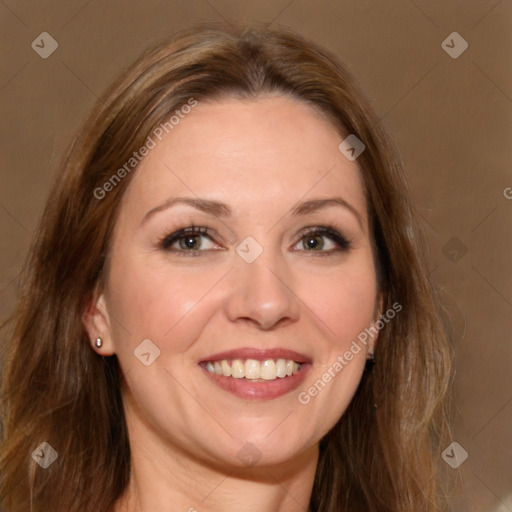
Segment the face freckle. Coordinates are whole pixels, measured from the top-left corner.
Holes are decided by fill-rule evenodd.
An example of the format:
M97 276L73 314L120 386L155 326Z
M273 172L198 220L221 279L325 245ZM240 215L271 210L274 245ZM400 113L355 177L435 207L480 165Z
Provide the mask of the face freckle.
M298 394L312 386L350 348L352 341L374 321L378 293L360 168L340 153L341 134L308 105L281 95L249 101L233 99L201 103L146 156L136 171L124 197L114 233L105 298L117 356L125 379L123 397L132 435L143 439L151 430L163 443L205 460L240 466L239 449L249 442L258 447L262 462L277 465L318 442L343 414L359 384L369 346L365 347L306 404L299 402ZM278 359L299 363L290 375L275 377L287 365ZM244 377L212 375L211 371L243 372ZM218 367L209 359L219 354ZM297 382L289 390L283 382ZM264 351L275 351L267 358Z

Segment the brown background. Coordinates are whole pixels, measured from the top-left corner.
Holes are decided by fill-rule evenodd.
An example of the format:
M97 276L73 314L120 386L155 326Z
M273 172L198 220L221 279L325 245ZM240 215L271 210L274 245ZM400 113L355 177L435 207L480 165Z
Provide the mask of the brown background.
M453 492L454 512L512 512L512 383L511 352L512 282L510 273L512 190L510 130L512 103L512 2L508 0L435 1L391 0L318 1L289 0L241 2L232 0L120 1L77 0L73 1L0 0L1 119L0 232L0 314L3 319L11 312L16 300L18 271L57 165L76 128L98 96L125 65L150 44L195 21L215 19L269 23L291 27L336 52L358 78L363 89L370 96L402 152L416 205L427 226L432 274L444 291L446 307L452 318L457 370L454 399L454 438L470 455L457 471L459 485ZM49 32L60 46L48 59L42 59L30 46L41 32ZM466 52L453 60L440 45L455 30L470 44Z

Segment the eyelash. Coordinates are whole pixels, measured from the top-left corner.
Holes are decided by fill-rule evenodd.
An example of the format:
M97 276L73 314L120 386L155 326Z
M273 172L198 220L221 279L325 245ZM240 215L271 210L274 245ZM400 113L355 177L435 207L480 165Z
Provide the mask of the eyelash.
M309 236L324 236L334 242L339 247L325 251L320 251L301 249L302 251L314 253L315 256L325 257L333 255L334 253L345 252L352 248L352 243L336 230L333 226L327 225L305 228L298 236L298 240L294 245ZM198 250L192 249L188 250L180 249L172 249L171 247L174 243L187 236L194 236L203 235L207 237L210 241L214 242L211 232L208 227L197 227L192 225L188 227L178 230L166 236L160 240L160 246L163 250L177 253L181 255L192 256L200 256L202 252L207 252L207 250Z

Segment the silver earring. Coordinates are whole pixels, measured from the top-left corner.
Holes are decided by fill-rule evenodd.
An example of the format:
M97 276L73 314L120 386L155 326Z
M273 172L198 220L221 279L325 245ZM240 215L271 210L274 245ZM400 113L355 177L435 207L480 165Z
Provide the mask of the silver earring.
M95 342L95 346L98 348L101 348L103 344L103 340L99 337L98 337Z

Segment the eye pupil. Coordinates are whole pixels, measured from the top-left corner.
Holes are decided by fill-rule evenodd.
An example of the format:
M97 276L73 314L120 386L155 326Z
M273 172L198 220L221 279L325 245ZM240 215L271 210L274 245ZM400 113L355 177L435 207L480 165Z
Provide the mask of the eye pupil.
M189 235L180 239L180 247L183 249L193 249L197 248L199 244L198 237L194 235Z
M313 236L308 236L305 240L305 247L309 249L323 248L323 243L322 236L318 235L311 235Z

